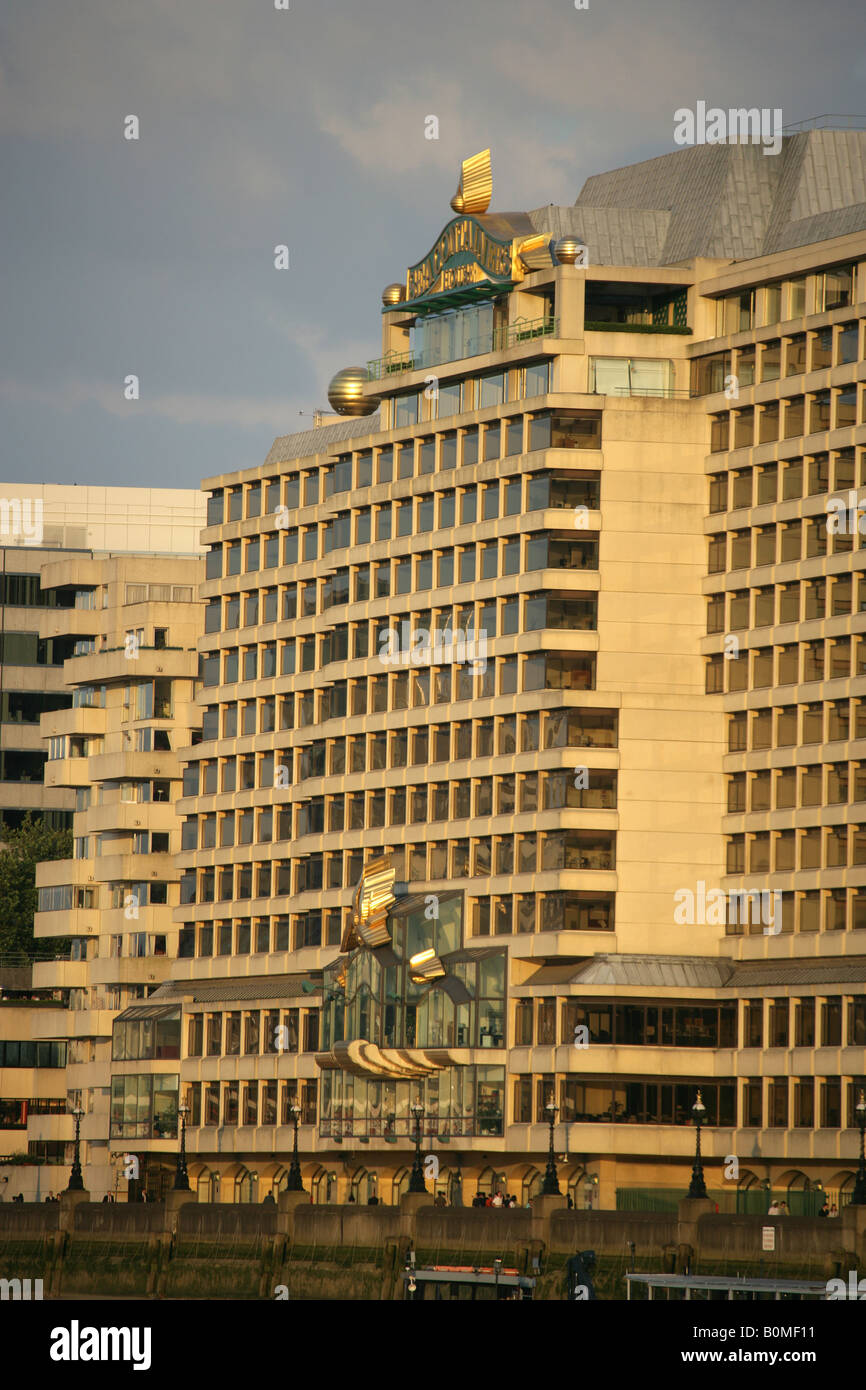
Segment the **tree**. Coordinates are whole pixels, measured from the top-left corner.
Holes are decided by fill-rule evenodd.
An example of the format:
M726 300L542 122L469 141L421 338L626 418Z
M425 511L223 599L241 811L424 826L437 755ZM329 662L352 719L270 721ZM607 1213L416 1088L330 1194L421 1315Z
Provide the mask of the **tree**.
M49 828L41 817L35 818L29 813L18 828L3 827L0 848L0 954L23 954L29 957L61 949L66 943L65 938L39 938L38 943L34 936L34 916L37 906L36 865L43 861L72 858L72 831Z

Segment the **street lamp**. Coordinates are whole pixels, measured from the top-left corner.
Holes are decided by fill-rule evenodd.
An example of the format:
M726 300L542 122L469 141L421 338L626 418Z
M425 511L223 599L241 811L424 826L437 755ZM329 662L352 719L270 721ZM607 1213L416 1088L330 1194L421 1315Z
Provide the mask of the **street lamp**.
M84 1111L77 1103L72 1112L75 1118L74 1157L67 1191L85 1191L80 1158L80 1122Z
M855 1108L856 1121L860 1132L860 1152L858 1169L850 1205L861 1206L866 1206L866 1095L861 1088L858 1104Z
M189 1107L185 1104L181 1104L178 1110L181 1123L180 1146L176 1162L176 1171L173 1190L187 1192L191 1190L189 1180L186 1161L185 1144L186 1117L189 1112Z
M704 1178L700 1143L701 1127L706 1117L706 1108L702 1102L700 1089L692 1109L696 1135L696 1142L695 1159L692 1171L692 1177L688 1192L688 1198L707 1198L707 1192Z
M424 1113L423 1105L419 1099L414 1102L410 1108L415 1120L415 1129L414 1133L415 1153L408 1189L409 1193L426 1193L426 1186L421 1158L421 1123Z
M547 1113L550 1130L548 1158L543 1184L542 1195L561 1195L556 1166L554 1147L554 1127L558 1109L552 1096L545 1108Z
M298 1127L301 1111L297 1103L293 1102L289 1108L294 1129L293 1142L293 1152L286 1190L293 1192L305 1192L298 1156Z

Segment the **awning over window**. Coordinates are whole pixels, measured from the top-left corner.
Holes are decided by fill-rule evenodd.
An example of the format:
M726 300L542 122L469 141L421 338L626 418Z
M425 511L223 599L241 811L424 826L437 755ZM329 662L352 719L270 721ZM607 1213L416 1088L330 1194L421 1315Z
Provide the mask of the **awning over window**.
M144 1004L131 1006L116 1016L114 1023L121 1022L147 1020L152 1020L170 1017L180 1018L181 1008L179 1002L169 1004L153 1005Z

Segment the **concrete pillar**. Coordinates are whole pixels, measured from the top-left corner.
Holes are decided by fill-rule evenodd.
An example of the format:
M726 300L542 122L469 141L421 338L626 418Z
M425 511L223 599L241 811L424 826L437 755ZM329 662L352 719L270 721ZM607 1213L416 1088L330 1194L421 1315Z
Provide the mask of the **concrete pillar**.
M433 1206L433 1199L430 1193L405 1193L400 1200L400 1228L401 1238L407 1243L414 1242L415 1234L415 1215L419 1207Z
M91 1199L89 1191L85 1190L74 1191L64 1190L59 1195L59 1229L70 1233L74 1228L74 1215L76 1207L83 1203L89 1203Z
M310 1205L311 1197L310 1192L299 1192L282 1190L279 1196L278 1205L277 1228L280 1234L293 1238L294 1230L294 1214L297 1208Z
M680 1247L686 1246L697 1252L699 1247L698 1230L698 1222L701 1217L714 1211L714 1203L708 1198L685 1198L679 1202L678 1213L677 1240Z
M567 1208L567 1197L563 1195L542 1195L533 1198L532 1205L531 1239L543 1242L547 1249L550 1245L550 1219L553 1213Z
M408 353L410 349L410 330L396 321L406 316L397 312L382 314L382 357L390 353Z
M866 1266L866 1206L853 1206L849 1204L842 1209L839 1220L842 1228L842 1242L845 1248L857 1251L862 1261Z
M167 1232L174 1232L177 1227L177 1218L180 1207L197 1202L195 1194L189 1191L181 1191L170 1189L166 1193L164 1205L164 1217L163 1230Z
M569 340L582 339L584 335L584 314L586 271L571 265L559 265L556 270L555 283L554 316L559 320L558 335L561 340Z

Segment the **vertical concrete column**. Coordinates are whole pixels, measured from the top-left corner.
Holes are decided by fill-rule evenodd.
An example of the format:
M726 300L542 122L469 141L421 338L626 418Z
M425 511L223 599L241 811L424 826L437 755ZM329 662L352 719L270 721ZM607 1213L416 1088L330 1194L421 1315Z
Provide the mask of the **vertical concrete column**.
M558 334L560 339L565 340L582 339L584 334L584 318L586 271L575 266L567 265L559 265L555 274L554 316L559 320Z
M414 1244L416 1231L416 1213L419 1207L430 1206L434 1203L430 1193L424 1193L405 1193L400 1200L400 1229L401 1237L407 1245L410 1241Z
M181 1207L196 1202L196 1196L191 1192L170 1189L166 1192L163 1215L163 1231L172 1232L176 1231L178 1213Z
M310 1192L281 1191L278 1203L277 1230L281 1234L287 1236L290 1240L294 1238L294 1213L300 1207L310 1206Z
M714 1203L708 1198L685 1198L678 1204L678 1214L677 1237L679 1247L687 1246L697 1253L699 1249L698 1228L698 1223L701 1217L714 1211Z
M83 1203L89 1203L91 1199L89 1191L71 1191L65 1190L59 1194L59 1229L70 1233L74 1228L74 1219L75 1209Z
M398 312L391 312L382 314L382 357L386 356L389 352L406 353L410 350L410 329L401 325L398 321L403 316Z

